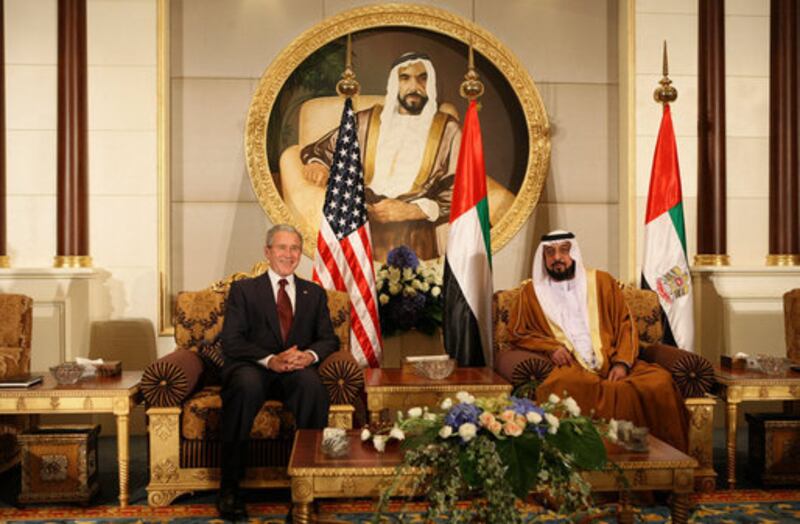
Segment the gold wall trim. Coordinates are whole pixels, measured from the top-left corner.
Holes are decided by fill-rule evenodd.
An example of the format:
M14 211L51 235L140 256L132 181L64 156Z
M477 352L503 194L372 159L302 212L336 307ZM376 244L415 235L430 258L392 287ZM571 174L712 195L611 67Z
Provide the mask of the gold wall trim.
M730 259L729 255L725 254L697 254L694 258L694 265L699 266L730 266Z
M766 266L795 266L800 265L800 254L769 254L766 258Z
M170 75L169 0L157 0L157 7L157 170L158 214L158 254L159 302L159 335L173 335L172 314L170 236L171 217L170 208Z
M10 259L8 255L0 255L0 268L10 268Z
M246 124L245 151L248 171L254 191L263 209L273 223L291 223L300 230L304 239L304 253L312 259L316 248L316 227L294 217L279 194L269 170L266 148L268 139L267 130L269 115L284 83L298 66L315 51L333 41L355 32L382 27L411 27L438 33L464 43L465 47L470 44L503 74L516 95L523 110L529 134L529 152L525 178L510 209L491 230L492 251L496 252L506 245L527 220L538 202L549 167L550 149L550 128L543 102L535 85L527 71L509 49L487 31L461 17L437 8L407 4L382 4L353 9L324 20L298 37L279 54L263 75L251 103Z
M92 258L89 256L76 256L73 255L69 256L54 256L54 263L53 267L58 268L88 268L92 267Z

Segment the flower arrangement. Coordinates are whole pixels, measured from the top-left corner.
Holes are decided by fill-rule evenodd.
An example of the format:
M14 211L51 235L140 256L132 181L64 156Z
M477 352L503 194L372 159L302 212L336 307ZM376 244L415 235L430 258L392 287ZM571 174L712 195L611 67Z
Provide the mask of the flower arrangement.
M524 500L534 488L559 502L561 511L570 513L591 508L590 487L579 473L606 467L607 454L600 432L613 440L614 424L602 425L583 415L574 399L551 395L548 401L538 405L526 398L504 396L488 399L476 399L467 392L458 392L456 402L449 398L443 400L438 413L419 407L410 409L407 414L398 413L398 420L392 428L373 435L368 428L362 431L362 441L372 439L377 450L382 451L390 439L403 440L404 458L392 485L382 493L376 512L376 519L380 516L401 479L412 469L421 473L414 476L412 491L424 495L429 503L425 521L443 518L494 523L516 523L522 520L516 506L517 499ZM470 507L457 506L457 500L472 499Z
M442 287L442 265L440 261L420 261L413 250L404 245L391 250L388 254L386 263L376 267L376 286L378 297L381 328L383 335L390 336L398 332L416 329L427 334L433 334L442 323L443 308Z

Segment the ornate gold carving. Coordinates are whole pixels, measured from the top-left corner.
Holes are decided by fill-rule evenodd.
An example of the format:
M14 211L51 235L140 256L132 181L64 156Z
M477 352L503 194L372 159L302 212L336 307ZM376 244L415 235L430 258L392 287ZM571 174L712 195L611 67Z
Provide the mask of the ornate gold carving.
M761 386L758 391L758 394L759 398L764 399L769 398L770 394L770 390L769 387L765 386Z
M634 473L631 480L631 484L636 487L643 486L647 484L647 474L646 470L642 469L637 469Z
M50 405L52 409L58 409L58 408L60 404L60 398L56 396L52 396L51 398L50 396Z
M10 262L10 260L9 256L5 255L0 255L0 268L9 268L11 267Z
M89 397L85 397L83 405L83 409L87 411L91 411L93 408L93 403L91 398Z
M250 106L246 128L246 160L252 185L261 205L273 223L291 223L302 232L305 254L312 257L316 247L316 224L309 224L293 216L278 192L269 169L266 155L267 125L270 113L283 84L300 63L321 47L348 34L383 27L411 27L438 33L472 46L503 73L521 105L529 132L529 147L526 176L510 209L492 229L492 251L497 252L511 239L525 222L537 204L549 166L550 151L549 124L543 102L535 85L526 70L513 54L491 34L473 23L449 12L431 7L407 4L382 4L353 9L327 19L308 30L283 50L262 76Z
M179 477L178 472L178 467L175 461L171 459L166 459L151 468L151 475L156 482L163 483L167 483L178 480Z
M694 258L694 265L699 266L730 266L730 259L729 255L725 254L697 254Z
M162 440L166 440L177 433L178 429L178 415L151 415L150 427L150 431L155 433L158 438Z
M800 254L769 254L766 258L766 266L795 266L800 265Z
M26 405L25 398L23 397L19 397L16 403L16 407L17 411L23 411L26 409Z
M293 479L292 484L292 499L304 500L313 499L313 486L311 481L306 479Z
M187 490L156 490L152 491L148 490L148 505L156 507L163 507L169 505L173 500L179 496L191 492Z
M220 476L220 472L219 468L200 468L193 471L192 476L194 479L204 481L214 481L219 480Z
M54 256L54 268L92 268L92 260L90 256L82 256L71 255L67 256Z

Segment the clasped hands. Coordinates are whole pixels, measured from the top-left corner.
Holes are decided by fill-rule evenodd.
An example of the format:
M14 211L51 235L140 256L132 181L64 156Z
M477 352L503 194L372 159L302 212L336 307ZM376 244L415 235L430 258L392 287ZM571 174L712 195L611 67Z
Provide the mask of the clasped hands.
M574 359L568 350L564 347L561 347L551 353L551 358L554 364L559 367L566 366L570 366L574 361ZM627 377L628 373L627 367L622 364L618 363L613 365L608 375L607 380L613 382L621 380Z
M314 363L314 356L309 352L299 350L296 345L273 356L268 363L268 368L278 373L285 373L305 368Z

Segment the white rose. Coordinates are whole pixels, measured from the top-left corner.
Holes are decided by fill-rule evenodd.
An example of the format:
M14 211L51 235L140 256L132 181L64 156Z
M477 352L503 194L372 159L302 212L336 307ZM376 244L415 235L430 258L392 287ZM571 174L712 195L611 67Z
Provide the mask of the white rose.
M412 297L416 295L417 291L411 286L406 286L403 290L404 295L407 296Z
M389 272L385 269L381 269L378 274L378 275L380 278L385 280L389 276Z
M402 429L396 426L394 426L391 430L389 436L391 438L393 438L397 440L403 440L405 439L405 435Z
M444 410L448 410L452 407L453 403L451 398L447 397L442 401L441 405L441 409Z
M416 418L420 418L422 415L422 409L419 407L413 407L408 410L408 414L409 418L415 419Z
M384 435L376 435L373 439L373 443L376 450L381 453L385 451L386 441L387 437Z
M475 400L474 396L465 391L459 391L456 395L456 397L459 401L460 403L469 404L473 404Z
M441 293L441 288L438 286L434 286L431 290L431 295L434 297L438 297Z
M545 413L544 417L548 424L549 425L548 430L549 433L553 434L557 433L559 425L559 419L554 415L550 413Z
M444 439L448 438L452 435L453 431L451 426L447 425L446 425L441 428L439 432L439 436Z
M613 442L618 442L618 421L612 418L609 423L607 437Z
M379 297L380 304L384 305L388 303L390 299L390 297L384 293L381 293Z
M555 404L559 403L560 401L560 397L557 395L553 393L551 393L548 398L548 402Z
M437 417L436 416L434 413L425 413L423 417L425 421L435 421Z
M396 283L390 283L389 288L389 293L392 295L397 295L401 292L402 288L403 287Z
M526 413L526 417L527 421L533 424L538 424L542 421L542 417L538 412L532 411L530 411Z
M574 398L569 397L564 400L564 405L569 413L573 416L577 417L581 415L581 410Z
M477 432L477 428L475 424L469 423L464 423L459 427L458 432L460 436L464 442L468 442L475 437Z
M430 285L426 282L422 282L421 284L420 282L419 289L423 292L428 292L430 289Z
M405 281L409 281L413 279L414 279L414 272L411 268L407 267L405 268L404 268L402 272L402 276Z
M371 433L368 428L364 427L362 431L360 436L362 441L367 441L371 437Z

